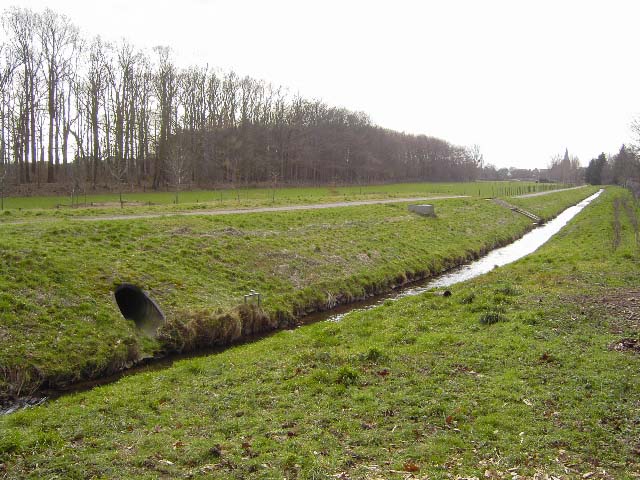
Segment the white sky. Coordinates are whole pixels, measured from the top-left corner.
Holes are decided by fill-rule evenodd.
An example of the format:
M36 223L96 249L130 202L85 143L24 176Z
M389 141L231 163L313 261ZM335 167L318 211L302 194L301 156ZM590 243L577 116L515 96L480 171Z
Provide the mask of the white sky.
M177 64L204 64L273 82L309 98L319 98L332 105L365 111L376 124L397 130L437 136L459 145L479 144L487 162L500 167L545 168L553 154L563 154L565 147L585 165L601 151L614 152L631 139L629 124L640 111L640 46L637 23L640 18L640 1L576 1L461 0L449 1L343 1L153 0L0 0L0 8L18 5L38 10L48 7L70 17L88 37L98 34L109 41L125 38L139 47L172 46Z

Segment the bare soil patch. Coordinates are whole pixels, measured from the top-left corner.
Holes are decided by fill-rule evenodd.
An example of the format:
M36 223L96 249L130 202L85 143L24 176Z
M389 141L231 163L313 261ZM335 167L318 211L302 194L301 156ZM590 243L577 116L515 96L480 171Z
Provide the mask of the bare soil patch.
M615 342L614 342L609 346L610 350L621 351L630 351L640 353L640 339L624 338Z
M601 317L607 317L611 322L612 331L615 333L621 333L626 330L640 330L640 288L622 288L607 290L596 294L580 296L572 299L572 302L581 305L592 313Z
M629 327L640 328L640 289L620 289L614 291L608 292L603 296L599 303L610 315L617 317L623 320Z

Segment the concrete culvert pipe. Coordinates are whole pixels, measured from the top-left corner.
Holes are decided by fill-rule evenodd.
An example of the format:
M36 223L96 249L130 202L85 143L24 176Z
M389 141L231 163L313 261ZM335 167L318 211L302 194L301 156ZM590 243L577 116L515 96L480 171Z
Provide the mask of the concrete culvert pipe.
M140 288L135 285L125 283L120 285L115 289L114 294L117 304L122 314L125 319L134 321L139 328L148 335L155 336L158 328L164 323L165 319L164 315L157 304Z

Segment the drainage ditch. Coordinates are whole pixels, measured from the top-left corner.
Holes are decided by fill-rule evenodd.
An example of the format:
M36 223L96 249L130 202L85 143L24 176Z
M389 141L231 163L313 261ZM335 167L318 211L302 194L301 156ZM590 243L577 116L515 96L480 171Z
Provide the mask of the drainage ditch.
M408 284L389 293L375 296L363 301L338 306L328 311L313 313L303 318L303 325L323 321L339 321L350 312L369 310L388 301L421 294L434 289L444 288L479 276L499 267L513 262L535 251L557 233L574 217L602 193L601 190L575 205L568 208L552 220L545 224L532 230L519 239L506 246L495 249L475 261L452 270L440 276ZM43 396L24 397L5 407L0 407L0 415L11 413L19 409L41 404L48 399L56 398L65 394L85 391L97 386L112 383L123 377L146 371L163 369L172 365L174 361L220 352L227 347L222 346L183 354L176 353L161 357L153 357L144 359L137 365L131 368L103 378L76 383L65 390L45 391ZM124 318L135 322L138 327L147 334L153 336L166 319L156 302L138 286L126 283L118 286L114 292L116 302ZM266 337L269 332L243 337L238 343L246 343ZM444 295L451 294L450 290L445 290Z

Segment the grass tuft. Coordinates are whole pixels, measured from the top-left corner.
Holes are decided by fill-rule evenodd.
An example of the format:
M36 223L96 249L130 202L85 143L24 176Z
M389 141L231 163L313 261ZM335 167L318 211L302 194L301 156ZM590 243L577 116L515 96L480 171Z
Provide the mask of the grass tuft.
M504 322L508 320L506 316L498 311L494 310L492 311L488 311L483 313L479 316L479 320L481 324L488 325L494 324L500 322Z
M357 385L360 379L360 373L352 367L347 365L344 365L337 370L335 375L336 377L336 383L346 386L350 386Z

